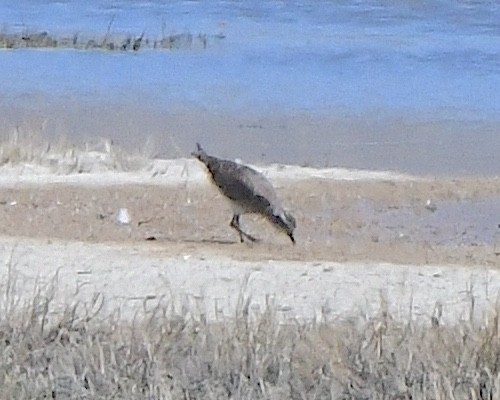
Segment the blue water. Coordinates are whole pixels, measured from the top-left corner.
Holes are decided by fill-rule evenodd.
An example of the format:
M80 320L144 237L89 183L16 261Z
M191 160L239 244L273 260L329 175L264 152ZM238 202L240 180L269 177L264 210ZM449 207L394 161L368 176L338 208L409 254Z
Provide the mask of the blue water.
M429 121L451 121L452 126L477 123L475 134L484 130L481 124L486 123L494 138L500 125L500 1L421 0L253 1L115 1L93 0L88 2L78 1L4 1L0 3L0 22L6 32L34 32L44 30L56 35L104 35L111 21L111 33L118 34L144 35L154 40L173 33L207 34L211 38L206 49L184 49L177 51L145 50L136 54L74 51L44 51L22 50L0 52L0 96L6 101L33 106L32 95L45 101L80 98L84 100L128 104L165 111L176 109L198 109L208 113L238 113L271 116L275 113L284 116L298 114L332 116L346 119L380 115ZM496 165L490 166L491 172L498 170ZM214 39L221 33L225 39Z

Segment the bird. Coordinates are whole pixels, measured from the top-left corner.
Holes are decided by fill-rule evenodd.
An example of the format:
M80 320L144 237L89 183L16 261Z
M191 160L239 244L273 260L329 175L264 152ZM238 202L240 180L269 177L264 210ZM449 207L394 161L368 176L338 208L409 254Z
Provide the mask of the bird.
M208 155L203 149L200 144L196 143L197 150L190 153L205 165L212 181L224 196L230 200L233 211L233 216L230 222L230 226L237 231L241 242L245 239L254 242L258 240L253 236L243 231L240 226L240 214L259 214L263 216L274 226L289 237L293 244L295 243L294 231L296 227L296 221L289 211L284 209L271 183L263 174L248 166L228 160Z

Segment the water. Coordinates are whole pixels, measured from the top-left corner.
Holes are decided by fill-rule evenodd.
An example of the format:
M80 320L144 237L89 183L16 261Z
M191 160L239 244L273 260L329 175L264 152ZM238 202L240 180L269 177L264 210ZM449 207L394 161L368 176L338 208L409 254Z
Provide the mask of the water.
M430 246L440 245L453 247L468 246L496 246L500 239L500 227L497 222L500 211L500 201L496 198L477 201L443 201L437 202L433 210L412 207L390 208L381 208L369 200L364 199L356 202L353 206L362 217L377 227L373 233L381 241L392 242L396 240L414 243L425 243Z
M6 32L46 31L58 35L104 35L111 23L111 33L141 35L154 39L173 33L208 34L208 49L184 49L177 51L144 51L136 54L72 51L4 51L0 53L0 106L10 111L1 121L5 129L21 124L42 125L46 134L67 134L75 140L105 135L134 148L150 136L157 141L157 156L187 155L196 139L207 143L221 155L232 156L246 152L246 161L283 162L393 170L432 175L499 175L500 163L494 149L500 149L500 4L496 1L396 1L325 1L113 1L95 0L88 2L66 1L5 1L0 4L0 20Z

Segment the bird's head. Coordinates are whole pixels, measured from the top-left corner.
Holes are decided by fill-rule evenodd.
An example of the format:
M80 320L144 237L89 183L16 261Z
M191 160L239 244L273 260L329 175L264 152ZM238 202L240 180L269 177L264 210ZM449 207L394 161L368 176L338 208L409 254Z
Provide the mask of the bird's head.
M295 239L293 233L296 227L296 221L294 217L287 211L283 210L279 210L278 212L273 212L269 218L274 225L279 229L288 235L293 244L295 244Z
M205 152L199 143L196 143L196 150L191 153L191 155L199 159L205 155L207 154Z

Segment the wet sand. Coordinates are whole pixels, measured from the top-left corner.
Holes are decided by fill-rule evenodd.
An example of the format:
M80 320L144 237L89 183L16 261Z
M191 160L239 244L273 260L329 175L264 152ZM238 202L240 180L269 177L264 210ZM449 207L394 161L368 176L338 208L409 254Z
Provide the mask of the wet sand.
M271 109L264 113L258 113L249 109L234 112L211 110L192 104L155 105L141 93L127 93L127 98L109 99L97 94L90 94L88 98L66 96L61 99L39 94L0 100L3 111L0 121L6 134L18 130L22 133L47 138L54 144L61 140L80 145L99 142L100 138L108 138L130 153L140 153L149 157L168 158L188 157L196 141L200 142L221 157L230 158L240 157L244 162L265 164L278 163L318 167L337 167L359 169L397 171L421 176L454 177L498 176L500 172L497 151L500 146L500 120L459 120L440 115L397 114L388 110L367 111L358 115L339 110L335 112L302 112Z
M111 181L99 186L90 176L99 178L99 174L90 174L88 183L84 180L79 183L46 183L39 185L28 182L4 188L0 196L1 235L83 241L92 243L115 242L132 244L152 240L164 245L164 255L176 255L190 249L246 260L276 259L280 260L379 261L410 264L445 263L497 265L499 260L495 253L499 237L500 179L412 180L356 180L348 181L312 178L274 181L283 201L294 213L298 222L296 234L297 243L294 247L287 237L274 230L268 222L257 216L242 216L242 223L245 229L262 240L254 244L240 244L237 234L228 226L232 215L229 203L207 182L190 181L187 177L183 183L161 185L155 176L140 182L121 184ZM131 218L131 224L121 225L117 221L119 208L126 208ZM194 164L189 165L199 174L204 172Z

